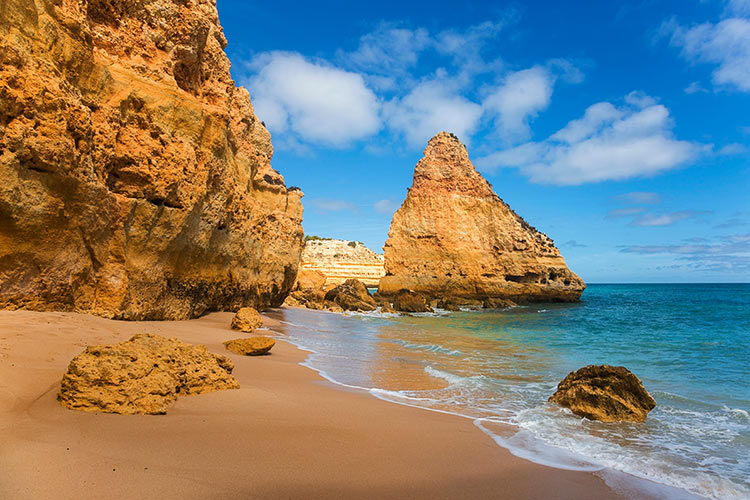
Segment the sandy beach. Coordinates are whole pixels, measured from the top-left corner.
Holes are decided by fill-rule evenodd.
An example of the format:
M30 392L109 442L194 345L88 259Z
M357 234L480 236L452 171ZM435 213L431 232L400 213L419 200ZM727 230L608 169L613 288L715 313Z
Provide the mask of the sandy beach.
M622 498L594 474L548 468L516 458L477 429L470 420L381 401L365 393L341 389L300 364L306 353L280 339L270 356L249 358L227 353L221 342L239 336L229 328L231 313L214 313L196 320L177 322L118 322L80 314L0 310L0 499L124 499L371 498L544 498L597 499ZM206 345L211 351L230 355L242 389L180 398L165 416L130 416L86 413L65 409L56 400L60 379L70 359L89 345L124 341L134 334L148 332Z

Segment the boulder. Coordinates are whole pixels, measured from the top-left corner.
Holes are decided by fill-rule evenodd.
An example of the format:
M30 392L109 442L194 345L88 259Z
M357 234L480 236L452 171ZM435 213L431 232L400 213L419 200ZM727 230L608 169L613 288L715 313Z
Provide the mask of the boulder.
M397 311L393 308L389 302L381 302L380 305L380 312L383 313L396 313Z
M249 356L254 356L267 354L275 344L275 340L273 338L265 336L255 336L253 337L243 338L231 340L223 343L227 349L238 354Z
M262 326L263 322L262 318L256 309L246 307L242 307L235 315L232 320L231 327L233 329L249 333Z
M284 178L271 167L273 149L269 132L253 110L249 93L233 82L215 0L148 0L118 1L1 0L0 11L0 308L74 311L127 320L180 320L198 317L208 311L227 311L250 305L260 310L280 305L294 284L303 246L301 190L286 187Z
M405 288L424 294L430 299L448 296L479 300L494 297L524 302L539 302L578 301L585 287L584 282L569 269L552 239L538 231L512 210L493 190L491 185L476 171L463 144L452 134L441 132L431 139L414 171L413 183L402 205L393 217L384 249L385 276L379 281L379 293L390 298Z
M141 334L119 344L89 347L71 361L62 381L58 399L67 408L86 411L127 414L163 414L178 396L239 388L239 382L231 375L233 364L227 357L210 353L205 346L187 344L175 339L167 339L157 335Z
M301 290L306 290L310 289L315 290L322 290L326 282L326 275L319 271L307 269L300 269L297 276L297 282L296 289Z
M335 302L345 310L364 311L370 311L375 310L377 306L374 300L363 283L355 279L348 279L342 284L337 286L326 293L325 300Z
M648 414L656 405L655 401L642 384L639 378L622 366L598 365L589 365L567 375L558 385L557 391L548 400L570 409L575 414L593 420L608 422L626 421L633 422L643 422Z
M393 298L393 307L396 311L413 313L426 312L433 312L432 308L427 304L425 295L409 290L404 289L399 291Z

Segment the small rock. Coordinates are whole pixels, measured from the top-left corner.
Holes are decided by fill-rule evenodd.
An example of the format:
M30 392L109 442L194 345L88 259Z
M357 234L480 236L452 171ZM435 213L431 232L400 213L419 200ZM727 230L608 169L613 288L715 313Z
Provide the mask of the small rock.
M269 352L275 344L275 339L265 336L254 336L256 337L243 338L231 340L224 343L227 349L241 355L252 356L263 355Z
M255 309L247 307L243 307L233 316L231 327L233 329L249 333L253 332L257 328L261 326L263 322L261 316Z
M626 421L635 422L643 422L648 414L656 405L655 401L643 386L639 378L623 366L597 365L589 365L571 373L560 382L556 391L548 400L568 408L575 414L593 420L608 422Z
M402 289L397 293L393 299L393 308L398 311L415 313L422 312L433 312L432 308L427 304L426 299L422 294L410 290Z

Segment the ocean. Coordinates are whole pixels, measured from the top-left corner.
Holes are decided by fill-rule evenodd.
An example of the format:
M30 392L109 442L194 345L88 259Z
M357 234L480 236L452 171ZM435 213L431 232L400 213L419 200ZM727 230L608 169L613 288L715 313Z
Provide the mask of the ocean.
M370 391L373 395L389 401L458 414L474 419L475 425L513 453L539 463L568 469L617 471L711 499L750 499L750 284L601 284L588 286L579 304L540 304L495 311L436 312L408 316L350 313L346 315L295 309L278 310L272 314L290 327L283 330L293 344L311 352L305 363L335 383ZM560 380L569 372L589 364L623 365L636 374L658 403L644 424L592 422L547 402Z

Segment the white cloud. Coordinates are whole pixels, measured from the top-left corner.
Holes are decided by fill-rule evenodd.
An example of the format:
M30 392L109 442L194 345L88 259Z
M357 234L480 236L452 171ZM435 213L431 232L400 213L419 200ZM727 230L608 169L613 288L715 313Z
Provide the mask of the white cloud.
M654 192L644 192L639 191L635 192L631 192L620 195L614 197L614 200L617 201L629 204L658 204L661 200L659 194Z
M258 55L249 65L256 73L246 82L253 98L254 108L258 117L266 123L272 133L291 134L306 142L342 147L356 140L375 134L381 126L379 114L380 104L377 97L366 85L362 76L322 63L310 62L298 53L271 52Z
M704 211L682 211L664 214L656 214L648 213L631 221L629 225L633 226L654 227L659 227L671 225L683 220L694 218L700 215L704 215L708 213Z
M649 176L680 166L696 157L700 150L699 145L675 139L672 132L673 122L666 107L654 103L653 99L638 93L632 93L625 97L626 104L618 107L606 102L598 103L589 107L581 119L571 121L568 125L542 142L531 142L481 158L476 163L484 171L491 171L499 167L517 167L534 182L547 184L570 185Z
M539 65L534 67L509 74L501 85L486 98L483 105L488 113L496 115L496 127L501 137L511 141L530 137L529 120L548 107L552 95L555 78L549 70Z
M684 27L672 21L663 25L663 32L671 34L671 44L681 48L682 55L686 60L696 63L712 63L717 65L712 75L714 84L718 86L729 86L745 92L750 92L750 17L729 17L715 24L709 22L690 27ZM730 15L750 15L750 1L735 1L729 3L727 11Z
M315 208L320 211L325 212L349 211L358 212L357 206L353 203L343 200L323 198L315 198L306 202L306 206Z
M730 156L743 155L748 153L748 146L738 143L730 143L720 148L717 152L718 155L725 156Z
M402 28L383 23L376 30L361 37L356 51L349 53L340 50L336 57L345 65L364 71L392 75L402 73L417 64L420 53L433 43L427 30L422 28L414 29Z
M400 206L399 202L392 199L383 199L375 202L373 206L375 211L382 214L392 215Z
M464 142L468 142L469 136L477 126L482 114L481 106L458 94L449 82L434 80L421 83L408 94L402 98L397 98L387 103L384 110L384 115L390 127L398 133L403 134L409 144L415 147L423 146L429 138L441 131L451 131L461 138Z
M707 92L707 90L702 86L700 82L696 81L694 81L683 90L687 94L693 94L701 92Z
M727 9L727 13L731 15L750 16L750 0L730 0Z

